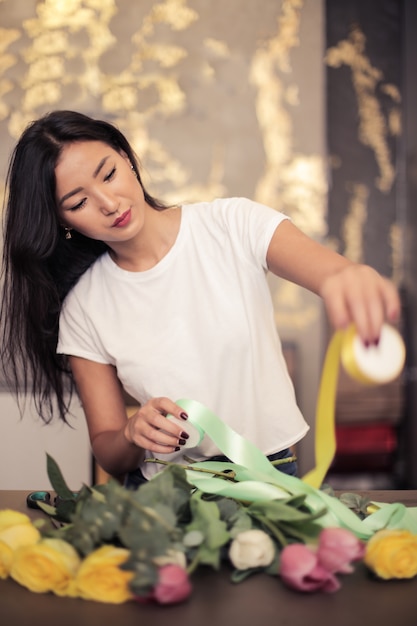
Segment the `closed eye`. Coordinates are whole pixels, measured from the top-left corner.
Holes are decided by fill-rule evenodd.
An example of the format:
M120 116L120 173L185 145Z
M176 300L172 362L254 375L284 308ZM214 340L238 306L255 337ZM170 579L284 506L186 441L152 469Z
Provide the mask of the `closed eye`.
M104 179L106 182L112 180L116 172L116 167L113 167L110 172L106 175Z
M82 208L85 204L86 202L86 198L83 198L80 202L73 206L68 209L70 211L75 211Z

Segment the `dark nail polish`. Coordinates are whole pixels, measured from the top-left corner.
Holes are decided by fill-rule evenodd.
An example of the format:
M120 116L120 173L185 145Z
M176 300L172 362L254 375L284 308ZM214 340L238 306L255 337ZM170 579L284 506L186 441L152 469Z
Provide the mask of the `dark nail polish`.
M180 447L178 446L176 447L175 447L174 451L176 452L180 450Z
M181 418L185 420L188 419L188 415L184 412L183 411L180 415Z
M179 440L179 444L181 445L185 445L186 442L185 439L180 438Z
M379 337L375 339L374 342L373 342L376 347L379 345L379 341L380 341Z
M188 439L189 438L189 434L186 432L184 430L181 434L181 437L185 439Z
M370 344L371 343L367 340L365 340L364 343L365 347L368 348L369 348Z

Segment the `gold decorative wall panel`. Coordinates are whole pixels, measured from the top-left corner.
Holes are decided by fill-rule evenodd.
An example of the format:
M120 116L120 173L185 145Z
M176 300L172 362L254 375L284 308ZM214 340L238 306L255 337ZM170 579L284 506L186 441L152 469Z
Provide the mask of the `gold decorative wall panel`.
M26 124L46 111L57 108L74 109L115 122L130 138L145 168L145 180L155 194L173 202L206 199L221 195L245 195L285 212L308 234L322 238L326 233L325 195L326 191L321 138L296 134L297 115L312 117L311 106L312 96L303 85L313 68L309 55L311 33L307 39L307 48L303 50L303 32L307 32L309 16L318 2L310 0L250 0L243 3L239 0L170 0L133 2L126 0L46 0L40 1L4 0L0 4L1 35L0 58L0 136L2 140L1 169L3 176L9 151ZM305 312L307 324L313 312L306 313L301 296L292 293L293 287L282 289L277 285L276 303L285 300L289 308L280 321L290 326L295 305L299 310L297 327ZM319 53L321 42L318 29L316 48Z

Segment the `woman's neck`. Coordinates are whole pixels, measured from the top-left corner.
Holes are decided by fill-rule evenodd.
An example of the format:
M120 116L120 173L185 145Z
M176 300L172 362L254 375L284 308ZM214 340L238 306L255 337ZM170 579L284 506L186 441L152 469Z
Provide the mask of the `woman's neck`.
M162 210L149 209L144 225L136 237L127 242L111 245L110 255L114 262L122 268L129 271L135 272L146 271L157 265L166 255L175 243L179 232L181 220L181 207L175 207Z

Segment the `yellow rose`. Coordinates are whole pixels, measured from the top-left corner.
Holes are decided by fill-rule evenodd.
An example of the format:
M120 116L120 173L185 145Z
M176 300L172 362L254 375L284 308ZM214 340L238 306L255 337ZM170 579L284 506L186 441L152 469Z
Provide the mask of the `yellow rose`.
M58 595L67 595L68 588L80 565L80 559L75 549L68 543L60 539L46 538L34 545L19 548L15 553L10 571L10 575L16 582L34 592L43 593L51 591Z
M9 574L13 558L13 553L20 547L32 545L38 542L40 538L40 533L33 525L29 517L21 513L10 510L4 510L0 512L0 578L5 579Z
M3 509L5 510L0 510L0 532L7 528L20 524L27 523L31 523L30 519L27 515L20 512L8 509Z
M375 533L367 543L364 561L367 566L379 577L385 579L400 578L411 578L417 575L417 535L405 530L382 530Z
M13 552L11 548L6 544L0 540L0 579L5 579L8 577L13 559Z
M26 523L22 524L19 524L0 531L0 541L9 546L13 551L21 547L35 544L40 540L41 536L38 530L30 523Z
M133 572L120 569L119 565L126 561L129 556L129 551L123 548L115 547L111 545L106 545L99 548L87 556L82 563L79 569L75 580L71 586L70 595L81 597L87 600L117 604L122 603L133 598L133 595L129 588L129 581L135 576Z

